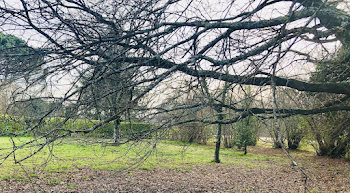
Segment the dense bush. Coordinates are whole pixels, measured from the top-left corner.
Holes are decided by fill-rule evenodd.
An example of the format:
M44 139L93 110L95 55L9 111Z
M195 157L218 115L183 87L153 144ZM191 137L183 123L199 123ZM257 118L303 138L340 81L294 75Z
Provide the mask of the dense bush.
M315 147L318 155L323 155L333 157L344 157L350 160L350 113L345 111L340 111L336 112L330 112L312 116L310 116L309 121L311 133L312 133L317 144ZM321 61L316 65L316 72L311 76L311 80L316 83L333 82L348 82L350 79L349 63L350 59L350 51L348 46L343 46L337 51L336 55ZM339 96L331 94L322 93L311 95L311 97L315 106L334 106L338 104L349 106L349 100L342 100Z
M247 153L247 146L255 146L257 142L257 128L259 123L255 117L250 116L235 124L235 128L234 143L239 149L243 149L245 154Z
M10 133L17 133L24 130L25 128L25 123L24 119L20 119L8 116L9 115L0 115L0 136L8 135Z
M174 127L167 132L164 136L164 138L169 140L193 143L202 144L207 144L207 142L212 135L212 128L201 123L197 123L193 122L194 123L190 123Z
M235 129L233 125L235 124L226 124L228 125L223 125L222 135L223 141L223 146L226 148L231 148L235 146Z
M298 148L301 141L306 134L307 130L307 125L306 118L301 116L296 116L288 118L287 118L282 121L285 128L287 142L288 144L288 148L291 149L296 149Z
M350 151L350 113L338 112L332 113L327 113L310 117L309 118L310 129L313 136L316 142L315 148L318 155L322 156L339 157L344 157L349 159Z

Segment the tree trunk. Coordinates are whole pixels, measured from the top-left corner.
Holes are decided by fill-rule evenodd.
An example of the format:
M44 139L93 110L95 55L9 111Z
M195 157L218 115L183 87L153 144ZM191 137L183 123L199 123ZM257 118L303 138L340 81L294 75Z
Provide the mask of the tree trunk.
M282 148L283 146L283 141L280 128L277 121L278 121L277 114L278 108L276 94L276 82L275 78L276 72L276 63L279 61L280 57L279 55L277 60L273 65L273 74L271 78L271 83L273 102L273 119L272 124L273 122L274 144L274 148ZM281 46L279 46L279 49L281 49Z
M273 146L275 148L282 148L283 144L283 142L281 138L281 135L278 133L281 132L278 126L274 126L273 126L276 131L274 131L273 142L274 143ZM274 123L274 125L277 124L275 123ZM273 121L275 122L275 120Z
M247 135L247 138L244 142L244 155L248 154L247 153L247 151L248 141L247 141L249 137ZM249 123L250 117L249 115L246 119L247 119L245 128L247 129L249 127Z
M217 134L216 145L215 154L214 158L216 163L220 163L220 161L219 154L221 145L222 131L222 122L224 118L223 115L223 109L224 108L220 107L216 110L218 113L218 122L219 120ZM222 92L222 103L225 104L226 96L229 85L226 81Z
M220 123L218 123L217 137L216 141L215 158L214 158L216 163L220 163L219 155L221 143L221 138L222 128L222 124ZM223 120L222 109L220 108L218 112L219 113L218 116L218 120L221 121Z
M301 137L290 137L292 138L288 138L288 148L291 149L297 149L299 146L301 139Z
M119 143L120 135L120 120L119 118L115 120L114 121L114 125L113 138L113 142L114 144L118 144Z

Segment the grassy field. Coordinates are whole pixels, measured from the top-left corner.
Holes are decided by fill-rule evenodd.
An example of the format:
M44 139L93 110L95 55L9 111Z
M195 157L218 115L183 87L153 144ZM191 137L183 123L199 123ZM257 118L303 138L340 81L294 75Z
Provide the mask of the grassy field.
M46 147L36 155L18 164L14 164L13 156L10 156L0 167L0 179L9 178L25 179L27 173L30 176L35 176L43 170L49 172L70 172L72 169L90 167L89 168L105 170L120 170L130 168L136 168L146 170L151 170L155 168L168 168L185 170L196 164L207 164L213 162L213 158L214 146L208 146L168 141L160 141L155 145L153 141L146 141L116 146L106 145L92 138L88 139L82 138L69 138L62 141L57 142L51 146ZM245 155L241 152L235 151L232 149L221 149L221 159L223 164L232 164L241 165L247 167L263 166L269 167L263 164L258 160L271 160L287 162L286 158L256 154L249 154ZM0 137L0 149L5 149L1 151L2 156L12 150L11 148L7 150L6 149L12 146L12 142L9 137ZM17 159L24 158L37 149L37 147L19 149L15 154ZM15 139L15 142L19 144L24 143L32 139L31 137L23 137Z
M298 168L302 168L308 175L307 187L310 192L345 192L350 191L350 161L316 157L309 145L304 145L301 150L291 151L291 155L298 161L298 167L291 167L290 161L281 149L273 149L269 143L259 142L256 147L249 147L247 156L237 150L221 148L221 164L213 163L214 145L207 146L168 141L159 141L156 145L150 140L117 146L106 145L107 140L91 138L67 138L45 148L34 156L18 164L14 163L12 154L0 167L0 192L135 192L303 192L305 185L303 178ZM0 137L1 157L13 149L7 149L13 143L9 137ZM38 148L34 147L19 149L15 156L18 159L25 157ZM31 137L21 137L13 141L19 145L33 139Z

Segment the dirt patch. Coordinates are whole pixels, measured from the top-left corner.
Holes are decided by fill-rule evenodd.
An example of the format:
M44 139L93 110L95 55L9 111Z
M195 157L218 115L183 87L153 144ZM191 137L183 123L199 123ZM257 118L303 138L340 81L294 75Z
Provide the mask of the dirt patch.
M304 192L304 179L300 172L297 172L289 163L267 160L262 162L263 167L246 167L230 164L219 164L211 163L200 165L196 165L189 169L160 169L150 170L110 171L93 170L88 168L78 169L72 172L66 173L62 173L44 174L39 177L33 177L31 182L13 180L13 179L0 181L0 192ZM350 192L350 163L343 160L317 157L310 153L297 151L292 153L296 158L299 164L306 172L308 176L307 188L313 192ZM262 154L280 156L284 156L282 150L270 149L262 150ZM251 148L250 152L258 152L260 148ZM265 167L267 163L269 167Z

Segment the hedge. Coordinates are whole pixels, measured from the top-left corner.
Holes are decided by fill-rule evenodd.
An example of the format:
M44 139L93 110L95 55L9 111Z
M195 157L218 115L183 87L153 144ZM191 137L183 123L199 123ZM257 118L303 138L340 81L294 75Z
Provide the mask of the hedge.
M23 119L20 119L8 116L9 115L0 115L0 136L3 136L8 134L9 133L19 133L19 132L24 130L25 128L25 121L24 123Z
M78 119L72 119L63 124L65 118L49 118L44 120L42 124L32 132L25 135L40 135L49 131L52 131L53 128L62 128L62 132L64 132L64 129L75 130L85 130L92 127L100 122L96 120ZM32 126L39 120L25 120L24 118L12 117L5 115L0 115L0 136L9 135L10 133L14 133L19 134L24 131L27 126ZM150 138L152 130L152 125L148 123L138 122L121 122L119 127L120 129L120 134L122 138L127 138L131 139L138 138ZM112 122L106 124L92 132L85 134L80 134L92 137L96 137L113 138L114 124Z

